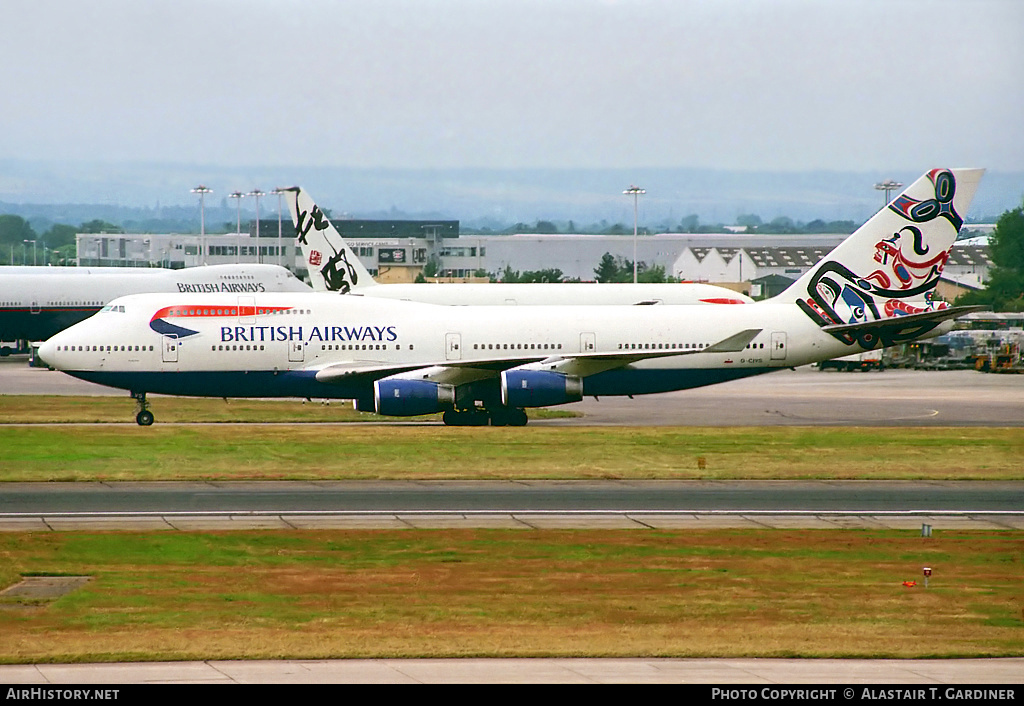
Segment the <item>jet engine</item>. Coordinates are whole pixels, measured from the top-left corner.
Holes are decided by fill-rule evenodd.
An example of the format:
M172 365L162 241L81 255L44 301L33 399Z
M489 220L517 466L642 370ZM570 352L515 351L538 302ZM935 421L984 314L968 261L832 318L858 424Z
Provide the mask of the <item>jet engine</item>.
M580 377L554 372L523 369L513 369L501 372L501 393L502 403L508 407L517 408L549 406L580 401L583 395L583 382Z
M374 397L375 407L378 414L392 416L411 416L434 413L452 408L455 400L455 386L423 380L415 380L396 378L386 378L374 382Z

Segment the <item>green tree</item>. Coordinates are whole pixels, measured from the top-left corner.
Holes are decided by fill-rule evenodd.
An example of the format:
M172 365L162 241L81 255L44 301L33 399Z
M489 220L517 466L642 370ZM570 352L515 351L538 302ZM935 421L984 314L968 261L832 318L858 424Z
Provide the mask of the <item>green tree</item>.
M72 226L61 224L54 224L46 231L41 235L41 240L46 243L48 248L56 249L68 245L74 245L76 242L76 236L78 229Z
M78 232L92 234L106 233L115 234L123 233L125 231L121 227L99 219L96 219L82 224Z
M21 264L27 253L27 262L31 262L31 244L27 250L24 241L37 240L37 235L29 223L23 218L16 215L5 214L0 216L0 263L13 264Z
M76 266L77 245L73 242L72 244L62 245L54 250L50 251L48 264L60 266Z
M1024 271L1024 206L1004 213L998 220L990 244L991 255L994 263L1001 267L1009 268Z
M559 268L550 268L537 271L525 271L519 276L519 281L525 283L558 283L564 281L564 274Z
M691 214L682 219L681 219L679 228L680 232L687 233L697 233L700 226L699 217L697 214Z
M607 252L603 255L597 268L594 269L595 277L598 282L603 283L618 282L620 275L619 267L614 256Z
M679 279L667 275L664 265L659 265L647 266L646 263L639 263L637 279L638 283L660 283L677 282Z
M37 234L26 220L20 216L8 214L0 215L0 244L13 244L18 246L22 245L24 240L33 240L37 238Z
M1002 214L998 220L990 242L990 251L994 266L989 273L989 280L985 289L981 291L968 293L958 298L956 304L969 305L978 304L990 306L994 311L1024 311L1024 206Z
M439 270L439 263L437 259L432 256L425 263L422 271L418 274L414 280L414 283L426 283L428 277L436 277Z
M622 257L615 257L605 252L598 266L594 271L596 280L602 283L629 283L633 281L633 262ZM664 268L662 266L660 273L656 270L652 271L650 275L651 279L645 281L666 281ZM637 264L638 281L644 281L640 275L647 269L646 263L641 262ZM662 279L658 280L659 275Z
M520 283L520 272L512 270L511 265L506 265L500 276L500 281L503 283L508 283L512 284L516 283Z

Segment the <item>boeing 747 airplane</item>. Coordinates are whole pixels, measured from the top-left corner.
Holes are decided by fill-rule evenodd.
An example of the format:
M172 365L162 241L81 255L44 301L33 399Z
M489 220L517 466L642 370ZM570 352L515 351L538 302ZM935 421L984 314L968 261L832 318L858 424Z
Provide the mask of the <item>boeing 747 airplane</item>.
M738 306L642 306L458 307L332 294L156 294L129 296L112 301L99 314L51 338L39 351L46 363L75 377L129 391L138 402L137 423L152 424L146 393L226 397L294 397L355 399L357 408L397 417L442 412L446 425L525 425L527 408L572 403L587 395L636 395L694 388L937 335L949 329L954 318L978 307L953 308L929 301L983 172L976 169L935 169L921 177L782 294L770 300Z
M637 304L739 304L753 302L750 297L723 287L699 283L643 284L554 283L426 284L380 284L375 281L354 252L310 196L299 187L291 187L287 198L298 241L308 268L311 284L314 290L358 294L369 297L395 299L447 305L582 305Z
M129 294L154 292L177 293L215 293L310 292L309 288L286 269L275 265L253 264L225 264L181 269L104 267L98 268L0 266L0 340L9 341L21 340L34 341L44 340L58 332L93 315L112 299Z

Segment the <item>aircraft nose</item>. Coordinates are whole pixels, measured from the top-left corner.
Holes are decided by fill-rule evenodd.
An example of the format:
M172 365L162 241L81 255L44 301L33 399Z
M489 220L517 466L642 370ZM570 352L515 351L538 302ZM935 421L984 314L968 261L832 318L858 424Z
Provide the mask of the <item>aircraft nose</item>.
M38 349L38 354L44 363L52 367L58 367L55 354L58 348L51 338L41 344Z

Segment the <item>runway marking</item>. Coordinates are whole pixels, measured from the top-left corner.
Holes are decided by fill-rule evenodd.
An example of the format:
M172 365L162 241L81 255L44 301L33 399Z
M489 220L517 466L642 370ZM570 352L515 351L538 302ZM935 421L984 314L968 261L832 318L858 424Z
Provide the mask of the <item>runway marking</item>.
M479 510L262 510L156 511L4 512L0 512L0 519L59 518L194 517L284 517L307 516L333 517L354 516L448 516L519 515L568 516L597 515L619 516L638 515L672 515L712 516L719 515L788 516L935 516L1024 516L1024 510L784 510L742 509L738 510L690 509L675 510L663 509L601 510L485 509Z
M825 419L818 417L809 417L792 414L787 414L779 410L766 410L766 414L773 414L784 419L812 422L824 425L857 425L867 423L913 421L933 418L939 416L939 410L930 409L921 414L892 417L882 417L850 419Z

